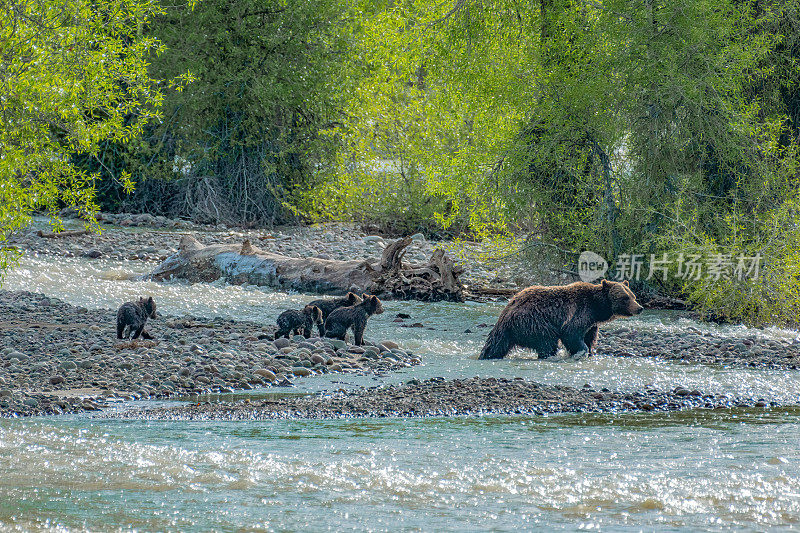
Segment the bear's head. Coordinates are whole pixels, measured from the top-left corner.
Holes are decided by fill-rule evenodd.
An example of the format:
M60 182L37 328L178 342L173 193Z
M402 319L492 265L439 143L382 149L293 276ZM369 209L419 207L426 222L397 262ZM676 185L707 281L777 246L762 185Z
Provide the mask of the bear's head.
M155 319L156 317L156 305L152 297L148 297L147 299L141 298L139 300L139 304L140 308L144 310L146 316Z
M312 305L306 305L303 310L304 314L311 319L312 324L323 324L323 315L321 310L319 307Z
M369 315L375 314L379 314L383 313L383 309L381 301L374 295L362 294L363 299L362 303L365 307Z
M356 294L352 292L348 292L346 296L347 301L347 305L350 306L356 305L362 302L362 298L360 297Z
M629 287L627 279L621 282L608 281L604 279L601 283L603 292L611 306L611 311L614 316L633 316L642 312L643 308L636 300L636 297Z

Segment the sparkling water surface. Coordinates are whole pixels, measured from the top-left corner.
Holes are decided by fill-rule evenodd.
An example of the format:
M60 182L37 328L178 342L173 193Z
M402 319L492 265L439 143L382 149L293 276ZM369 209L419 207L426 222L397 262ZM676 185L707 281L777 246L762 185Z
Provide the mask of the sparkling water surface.
M0 528L27 530L251 530L280 531L379 530L439 531L516 530L697 531L795 529L800 519L800 410L789 408L607 415L583 414L542 417L509 417L304 421L203 422L199 423L98 420L80 416L0 421ZM664 389L681 385L710 392L762 397L800 404L800 372L738 369L601 355L585 361L558 363L537 360L523 351L501 362L475 360L489 329L477 325L493 324L504 304L386 302L386 312L369 320L367 339L392 339L423 357L423 366L384 376L325 375L297 381L296 392L404 381L414 377L522 376L542 382L630 390L649 384ZM283 309L299 306L316 296L223 284L150 283L124 280L130 274L144 272L146 264L95 260L25 257L4 283L4 289L40 292L85 307L116 308L121 302L145 294L154 295L162 313L229 317L271 324ZM630 327L642 332L719 331L740 337L795 338L795 331L700 324L674 312L645 313L639 317L610 324L607 328ZM405 324L422 323L422 328L405 328L392 321L399 311L411 315Z

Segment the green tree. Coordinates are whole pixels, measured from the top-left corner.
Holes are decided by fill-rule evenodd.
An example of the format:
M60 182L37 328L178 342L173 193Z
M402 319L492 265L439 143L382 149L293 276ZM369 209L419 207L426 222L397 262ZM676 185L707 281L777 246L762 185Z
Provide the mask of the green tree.
M324 134L339 120L340 103L347 84L340 67L349 46L342 21L350 14L345 3L338 0L240 1L205 0L194 6L188 2L177 2L149 26L147 33L162 42L167 49L151 62L150 76L169 79L189 70L195 80L182 91L167 91L164 104L164 121L148 128L144 141L124 147L111 143L105 146L106 158L114 164L99 170L107 184L114 184L121 169L130 169L139 185L135 194L127 197L114 187L103 194L110 207L188 216L207 223L266 224L288 221L292 216L290 200L294 190L313 187L316 173L325 171L337 142Z
M354 32L357 50L351 68L363 81L351 97L341 134L347 140L337 176L324 191L343 197L336 204L361 217L386 217L380 206L418 203L399 212L399 216L434 221L440 228L455 227L479 237L509 230L528 230L534 238L577 251L588 248L612 258L621 253L687 253L765 256L764 277L737 285L737 280L674 280L662 289L686 296L721 315L736 319L788 321L796 317L799 265L796 257L798 188L798 2L755 2L735 0L607 0L600 2L573 0L428 2L407 0L370 6Z
M73 164L74 154L98 155L98 145L107 140L124 143L135 138L147 122L157 118L162 96L147 72L147 59L162 49L157 40L143 35L142 29L160 10L157 3L151 0L5 0L0 12L0 242L4 241L10 233L28 224L32 210L44 209L50 212L55 228L61 227L56 214L63 205L77 208L91 226L97 207L94 198L93 175ZM14 251L3 249L0 271L5 270ZM118 176L127 189L133 186L124 172Z

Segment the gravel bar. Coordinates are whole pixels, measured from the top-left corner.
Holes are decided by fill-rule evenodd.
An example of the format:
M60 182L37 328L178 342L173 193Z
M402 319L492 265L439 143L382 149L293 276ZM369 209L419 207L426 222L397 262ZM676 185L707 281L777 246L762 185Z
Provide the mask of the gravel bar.
M103 414L102 417L153 420L253 420L276 419L319 419L507 415L535 415L586 412L672 411L690 409L713 409L743 407L773 407L779 405L762 399L740 398L730 395L706 394L700 391L678 387L667 392L648 388L631 392L613 392L607 389L595 390L587 385L580 389L566 386L546 385L518 378L475 378L464 379L434 378L424 381L413 379L403 385L391 385L351 391L280 397L263 400L242 400L234 402L201 402L175 406L134 409Z

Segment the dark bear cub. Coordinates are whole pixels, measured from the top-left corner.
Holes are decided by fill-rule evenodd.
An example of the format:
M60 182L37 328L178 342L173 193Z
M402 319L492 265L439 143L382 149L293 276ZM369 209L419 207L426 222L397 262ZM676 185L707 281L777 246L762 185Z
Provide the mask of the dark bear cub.
M598 335L598 325L618 317L632 316L640 313L643 309L630 289L627 281L619 282L604 280L598 285L578 281L565 286L531 286L517 293L501 313L497 322L488 337L479 359L496 359L505 357L514 345L535 350L541 360L557 355L559 340L574 358L579 359L593 354Z
M333 311L341 307L356 305L362 301L361 297L352 292L348 292L344 297L331 299L320 299L310 302L309 305L313 305L319 308L322 312L323 321L318 326L320 336L324 336L325 334L324 322Z
M156 318L156 305L152 297L145 299L140 297L137 302L127 302L121 305L117 312L117 339L127 338L132 333L132 339L137 339L140 335L145 339L153 339L144 329L148 317L151 318Z
M348 329L352 328L355 338L355 345L363 345L363 336L366 326L368 318L374 314L379 314L383 312L382 302L375 296L363 294L361 303L353 305L339 308L332 311L325 323L325 336L345 340Z
M321 324L323 320L321 310L316 306L310 304L305 306L302 311L294 310L287 310L280 314L277 320L278 329L275 334L275 339L282 336L289 337L289 333L298 334L302 333L303 337L310 338L313 326Z

